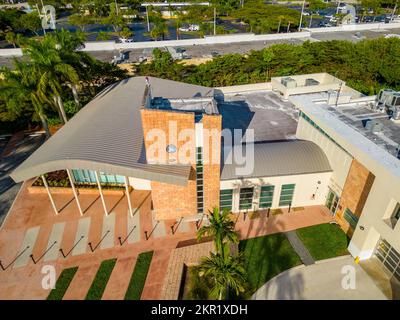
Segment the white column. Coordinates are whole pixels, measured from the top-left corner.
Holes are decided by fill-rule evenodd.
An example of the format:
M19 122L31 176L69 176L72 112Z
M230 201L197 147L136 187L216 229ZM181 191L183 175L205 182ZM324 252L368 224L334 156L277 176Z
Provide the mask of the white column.
M78 208L79 211L81 216L83 216L83 211L82 211L78 197L78 196L71 173L69 169L66 169L71 186L73 192Z
M58 212L57 208L53 199L49 188L46 180L44 176L45 175L41 175L41 177L47 192L51 203L56 215L58 215L59 212Z
M95 171L95 175L98 186L101 199L104 210L106 217L108 214L107 209L101 187L99 176L97 171Z
M129 190L128 181L128 177L125 176L124 179L125 177L125 182L126 196L128 201L128 205L130 214L130 217L133 217L132 205L131 202Z

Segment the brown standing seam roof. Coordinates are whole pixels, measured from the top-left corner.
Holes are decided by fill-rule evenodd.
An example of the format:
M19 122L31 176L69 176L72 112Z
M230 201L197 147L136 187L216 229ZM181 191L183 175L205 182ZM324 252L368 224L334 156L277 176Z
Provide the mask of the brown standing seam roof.
M65 169L84 169L102 171L109 173L181 185L186 185L190 171L190 165L154 165L146 164L143 133L140 114L145 88L145 77L133 77L121 81L106 88L72 118L53 136L47 141L16 169L12 172L11 176L17 183L48 172ZM204 96L213 96L213 89L167 80L149 77L153 97L174 98L188 98Z

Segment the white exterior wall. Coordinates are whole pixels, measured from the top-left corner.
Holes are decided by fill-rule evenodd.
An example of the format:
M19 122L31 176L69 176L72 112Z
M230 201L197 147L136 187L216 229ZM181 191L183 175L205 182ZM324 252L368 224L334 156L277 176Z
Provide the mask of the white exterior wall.
M151 190L151 182L150 180L142 179L137 178L129 177L129 185L138 190Z
M233 189L232 212L239 212L240 187L254 187L253 200L253 209L257 211L259 202L260 188L264 185L274 185L274 191L272 208L278 208L281 189L282 184L295 184L295 188L292 203L292 207L304 206L321 205L325 204L331 172L324 173L321 173L285 176L258 178L241 179L231 180L226 180L220 181L220 190ZM312 197L313 193L315 195L314 200Z
M359 221L348 248L353 257L358 257L362 260L370 258L375 249L379 239L385 239L400 253L400 222L393 228L384 221L392 215L396 204L400 202L400 173L399 169L393 170L389 170L384 163L378 161L371 155L352 143L348 137L337 133L335 129L331 127L326 123L307 113L300 104L295 104L315 122L340 145L348 151L353 157L370 171L375 177L374 181L366 201ZM338 187L342 187L349 171L351 156L338 147L302 118L300 118L296 135L301 139L311 140L319 145L327 155L333 170L332 179L332 183ZM359 229L362 226L364 230Z
M329 186L336 194L340 196L344 186L353 158L346 152L304 119L300 117L298 123L296 134L297 138L314 142L323 150L326 155L333 170Z
M358 226L354 233L349 246L349 251L354 257L358 256L362 260L370 258L380 238L387 240L399 253L400 251L400 223L399 221L393 229L385 220L393 214L396 204L400 202L400 188L381 175L376 176L358 223ZM360 225L364 227L364 230L359 229Z

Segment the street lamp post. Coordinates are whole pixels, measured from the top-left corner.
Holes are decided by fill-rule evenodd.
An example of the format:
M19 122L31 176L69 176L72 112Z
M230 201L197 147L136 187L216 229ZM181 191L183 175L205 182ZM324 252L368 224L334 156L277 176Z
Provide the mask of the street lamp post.
M214 7L214 35L216 35L216 7Z
M146 11L147 25L148 32L150 32L149 16L148 11L148 6L146 6Z
M301 14L299 26L298 31L301 31L303 16L305 4L305 0L303 0Z
M397 2L396 2L392 13L390 21L392 22L394 18L395 13L397 9Z

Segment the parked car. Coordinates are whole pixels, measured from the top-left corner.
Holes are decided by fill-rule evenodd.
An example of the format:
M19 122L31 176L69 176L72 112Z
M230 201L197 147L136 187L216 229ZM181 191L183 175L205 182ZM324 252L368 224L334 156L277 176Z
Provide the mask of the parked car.
M400 38L400 35L398 34L387 34L386 33L385 38Z
M191 24L187 26L180 27L179 30L185 32L195 31L199 31L200 30L200 26L195 24Z
M121 43L130 43L134 42L134 39L132 38L126 38L120 37L119 39L118 37L118 42Z

